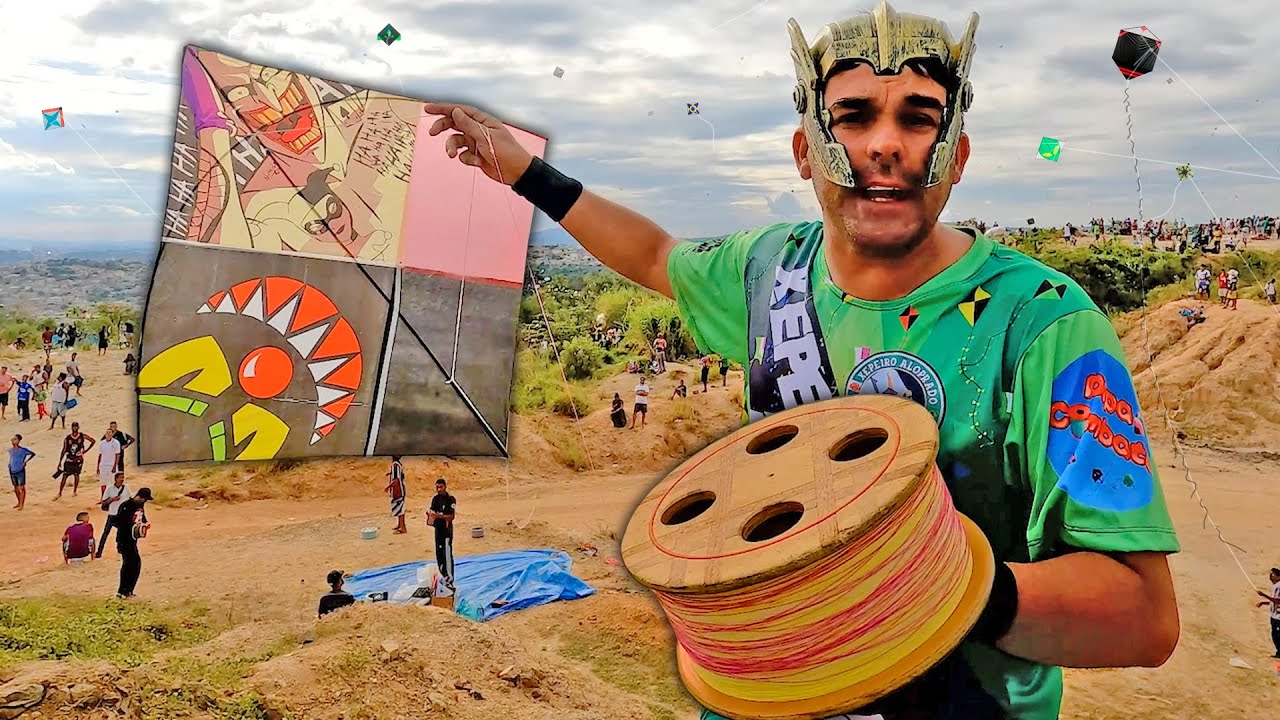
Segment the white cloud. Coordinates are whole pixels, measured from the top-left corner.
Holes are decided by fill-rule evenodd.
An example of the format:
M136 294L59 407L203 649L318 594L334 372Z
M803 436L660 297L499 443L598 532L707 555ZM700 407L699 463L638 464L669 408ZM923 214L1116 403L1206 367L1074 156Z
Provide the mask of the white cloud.
M33 175L52 175L57 174L70 175L75 173L73 168L64 166L55 159L17 150L13 145L0 138L0 172L15 173Z
M145 215L134 208L115 205L103 205L91 207L80 205L53 205L45 207L41 210L44 214L62 216L73 216L80 217L100 215L104 213L129 217L139 217Z

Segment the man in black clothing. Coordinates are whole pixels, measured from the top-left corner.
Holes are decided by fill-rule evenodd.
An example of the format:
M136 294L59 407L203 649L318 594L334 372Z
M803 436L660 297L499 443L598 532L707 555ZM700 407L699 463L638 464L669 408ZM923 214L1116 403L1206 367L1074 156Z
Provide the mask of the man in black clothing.
M120 451L117 456L116 463L114 470L118 472L124 471L124 465L125 449L135 443L136 439L120 430L116 422L112 421L109 425L109 432L120 444Z
M453 537L453 522L456 510L456 499L448 493L445 479L441 478L436 481L436 493L433 497L427 515L428 522L434 527L436 559L440 572L444 576L447 588L454 589L454 563L452 543Z
M345 582L342 570L331 570L326 578L331 587L331 591L320 598L318 612L318 617L322 617L343 607L352 605L356 602L353 596L342 589Z
M116 540L117 550L122 558L118 596L122 599L133 597L142 567L141 559L138 548L138 540L145 535L146 528L149 523L145 514L145 504L153 498L149 488L143 487L134 496L121 504L117 513Z

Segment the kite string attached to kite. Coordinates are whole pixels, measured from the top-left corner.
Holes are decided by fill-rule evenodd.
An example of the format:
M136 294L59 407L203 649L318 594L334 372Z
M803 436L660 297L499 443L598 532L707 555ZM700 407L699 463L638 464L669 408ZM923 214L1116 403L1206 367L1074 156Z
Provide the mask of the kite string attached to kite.
M536 276L526 262L526 273L532 284L539 307L541 317L547 332L549 345L554 355L562 380L582 449L587 458L589 469L595 470L596 466L581 426L581 418L578 413L576 403L559 350ZM480 123L499 182L502 187L507 187L496 153L489 130L484 124ZM504 203L512 223L513 230L520 227L509 199ZM477 148L475 152L478 160L484 160ZM482 172L481 168L476 167L477 173Z
M71 125L66 125L82 140L107 167L135 196L149 212L150 215L159 215L142 197L115 169L88 140Z
M1171 204L1165 212L1158 216L1151 218L1153 220L1160 220L1167 216L1173 209L1176 205L1176 199L1178 190L1184 182L1183 180L1179 180L1175 187Z
M1142 303L1140 319L1148 365L1157 394L1157 398L1175 453L1182 465L1185 480L1192 486L1191 496L1195 498L1203 511L1202 528L1207 523L1212 525L1220 542L1225 546L1250 586L1256 591L1257 587L1236 554L1236 550L1245 553L1243 549L1226 540L1220 528L1212 518L1207 505L1199 492L1198 484L1195 480L1178 437L1177 424L1171 416L1168 403L1165 399L1156 368L1156 358L1151 348L1150 336L1147 320L1147 297L1146 276L1147 268L1144 264L1140 277ZM1136 144L1133 137L1133 127L1128 88L1130 83L1126 79L1125 90L1125 108L1129 139L1135 160L1135 173L1139 173L1136 158ZM1141 242L1137 234L1142 224L1142 203L1143 199L1139 174L1138 189L1139 227L1135 229L1135 245L1139 246Z
M1275 172L1280 176L1280 169L1273 164L1218 111L1189 83L1182 78L1165 60L1157 55L1157 60L1162 64L1199 99L1230 129L1247 145Z

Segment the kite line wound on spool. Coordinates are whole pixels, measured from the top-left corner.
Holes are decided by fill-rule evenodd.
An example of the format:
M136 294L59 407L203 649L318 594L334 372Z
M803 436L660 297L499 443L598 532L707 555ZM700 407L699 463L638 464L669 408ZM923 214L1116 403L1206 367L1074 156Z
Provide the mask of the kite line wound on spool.
M800 406L739 429L684 462L644 498L630 519L622 543L622 558L633 577L655 593L677 638L677 664L686 689L706 707L726 717L744 720L817 720L857 710L911 682L952 652L974 626L987 603L996 564L984 533L956 511L935 462L938 446L937 426L927 409L907 399L867 394Z

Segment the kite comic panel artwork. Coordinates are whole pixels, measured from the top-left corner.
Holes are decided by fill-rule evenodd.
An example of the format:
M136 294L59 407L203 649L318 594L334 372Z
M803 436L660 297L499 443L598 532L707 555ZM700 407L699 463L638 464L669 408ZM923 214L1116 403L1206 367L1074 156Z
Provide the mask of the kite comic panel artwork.
M509 189L448 157L445 134L431 137L422 101L245 61L190 45L183 52L182 83L161 247L145 311L138 378L140 463L275 459L354 455L507 455L509 398L516 346L516 328L533 208ZM547 139L516 128L509 129L530 153L542 156Z

